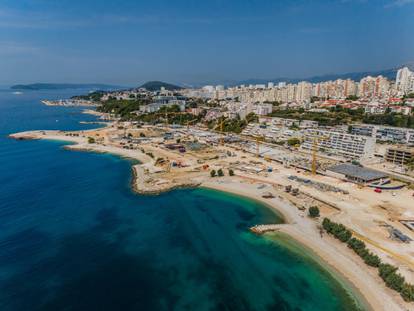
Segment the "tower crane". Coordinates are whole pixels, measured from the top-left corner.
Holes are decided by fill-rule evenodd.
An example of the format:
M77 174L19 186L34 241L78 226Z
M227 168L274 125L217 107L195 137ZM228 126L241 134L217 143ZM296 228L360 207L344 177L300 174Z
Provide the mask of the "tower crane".
M224 146L224 119L220 121L213 129L213 131L217 129L218 128L220 128L219 132L221 133L220 141L220 145Z
M309 137L312 138L312 168L311 166L312 175L314 175L315 177L317 170L317 157L319 145L321 141L325 141L329 139L331 137L327 136L322 136L320 137L314 136Z

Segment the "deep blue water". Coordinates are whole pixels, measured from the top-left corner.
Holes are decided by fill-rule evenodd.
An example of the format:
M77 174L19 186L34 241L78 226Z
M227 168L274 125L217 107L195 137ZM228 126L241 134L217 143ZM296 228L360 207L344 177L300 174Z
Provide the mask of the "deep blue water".
M303 252L293 250L280 241L254 236L246 230L253 224L280 221L277 215L254 201L223 193L204 189L180 190L154 197L136 195L130 190L131 162L114 156L63 150L63 143L47 141L16 141L7 138L7 134L19 131L35 129L86 129L95 125L80 125L79 120L90 121L95 117L82 114L78 108L47 107L39 103L40 98L56 98L74 95L78 91L31 92L16 96L7 91L0 91L0 310L263 310L344 311L357 310L352 297L324 270Z

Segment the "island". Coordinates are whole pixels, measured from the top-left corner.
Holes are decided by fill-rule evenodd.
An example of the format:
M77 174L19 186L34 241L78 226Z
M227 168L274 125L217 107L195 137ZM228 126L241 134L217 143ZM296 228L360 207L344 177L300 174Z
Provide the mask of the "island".
M14 90L52 90L75 89L95 89L104 90L119 89L123 87L113 85L101 84L81 84L61 83L35 83L31 84L19 84L9 87Z

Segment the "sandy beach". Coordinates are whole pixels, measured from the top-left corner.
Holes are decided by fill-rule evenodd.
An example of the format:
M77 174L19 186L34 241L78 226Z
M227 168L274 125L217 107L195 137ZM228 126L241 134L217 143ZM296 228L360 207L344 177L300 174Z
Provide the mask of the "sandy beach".
M310 219L303 214L301 215L297 213L297 209L287 201L278 197L271 199L263 199L257 192L257 185L241 181L236 178L227 178L219 181L209 181L202 184L203 187L224 191L254 199L272 208L284 217L285 224L280 225L280 232L286 234L307 248L314 253L320 258L319 263L329 270L335 272L347 281L351 286L357 290L362 297L366 305L373 310L389 311L408 310L399 295L387 288L377 274L376 269L368 268L359 257L354 254L344 245L326 234L321 238L317 227L318 223Z
M320 221L312 220L306 216L306 211L301 211L288 200L272 185L265 182L257 182L239 176L215 178L211 178L207 172L188 170L176 174L169 182L165 181L169 188L165 188L163 178L159 176L156 184L159 188L154 188L154 183L146 184L144 172L160 169L154 165L154 158L139 150L124 149L114 146L103 144L87 143L87 137L95 133L94 130L79 132L81 136L71 136L61 131L34 131L14 134L9 136L16 139L44 139L64 141L74 143L64 147L71 150L109 153L137 160L141 163L134 166L134 177L133 186L134 190L147 189L150 194L155 194L165 189L169 190L190 184L232 193L250 198L259 201L284 217L285 224L280 225L279 233L271 234L285 234L297 241L320 258L319 263L326 268L346 281L361 297L362 302L372 310L385 311L400 311L411 310L397 293L387 288L377 274L377 270L366 266L360 258L344 245L326 234L321 237L318 227ZM262 198L262 192L269 191L275 194L275 198L267 199ZM149 145L146 149L155 152ZM149 179L154 179L158 172Z

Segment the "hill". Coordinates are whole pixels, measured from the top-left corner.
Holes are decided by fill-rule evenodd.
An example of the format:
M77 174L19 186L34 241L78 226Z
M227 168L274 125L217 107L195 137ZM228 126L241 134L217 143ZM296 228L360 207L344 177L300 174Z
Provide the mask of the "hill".
M161 87L163 87L167 90L178 90L182 89L182 87L175 85L159 81L149 81L140 86L140 88L144 88L149 91L157 91L161 89Z
M314 76L299 78L292 78L282 77L265 79L261 78L254 78L242 80L231 80L211 82L203 84L222 84L228 86L235 86L243 84L246 85L253 84L266 84L269 82L277 83L282 82L293 83L297 83L301 81L307 81L312 83L316 83L328 81L332 81L338 79L351 79L355 81L360 81L364 77L369 76L377 76L381 75L391 80L395 80L398 69L399 69L405 66L409 67L412 70L414 70L414 62L409 62L397 67L388 69L373 71L352 72L346 73L336 73Z
M238 85L243 84L247 85L252 84L265 84L268 82L278 83L281 82L293 83L297 83L301 81L307 81L313 83L317 83L327 81L332 81L338 79L351 79L355 81L359 81L364 77L369 76L367 75L376 76L381 75L391 80L395 80L396 74L398 69L390 69L386 70L376 71L357 72L334 74L328 74L324 75L314 76L303 78L282 78L284 77L269 79L254 79L254 78L241 81L237 81L230 83L233 85Z
M106 90L117 89L121 88L120 86L116 86L103 84L77 84L63 83L65 84L59 83L34 83L32 84L23 84L15 85L11 86L11 89L18 90L51 90L74 89L93 89Z

